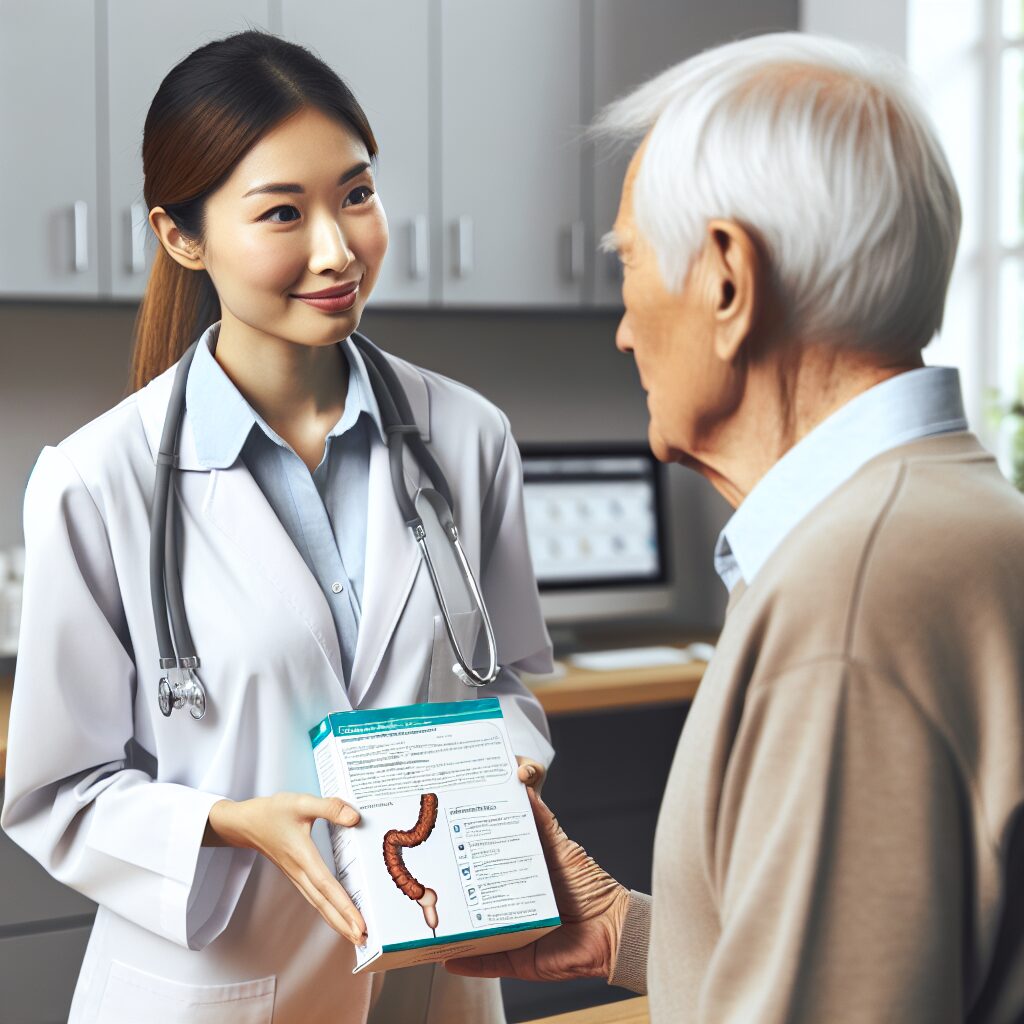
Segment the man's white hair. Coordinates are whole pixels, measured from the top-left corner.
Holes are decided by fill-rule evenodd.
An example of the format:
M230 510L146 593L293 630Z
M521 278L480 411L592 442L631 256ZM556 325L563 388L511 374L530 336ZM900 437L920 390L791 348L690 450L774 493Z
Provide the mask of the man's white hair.
M665 71L604 109L593 126L596 135L634 140L651 131L634 186L635 227L652 248L668 289L681 290L692 261L706 243L708 222L715 217L736 221L751 231L764 247L773 279L801 338L861 346L896 357L919 353L939 328L960 230L960 204L954 180L932 124L917 100L905 68L894 58L829 39L791 32L753 37L707 50ZM616 247L617 239L606 235L605 247Z

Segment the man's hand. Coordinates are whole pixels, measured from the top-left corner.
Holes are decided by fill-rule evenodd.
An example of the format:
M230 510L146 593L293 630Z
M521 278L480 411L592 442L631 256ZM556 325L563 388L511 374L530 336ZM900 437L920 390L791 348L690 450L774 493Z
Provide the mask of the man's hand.
M517 756L518 770L518 779L539 794L546 776L546 770L543 765L529 758Z
M468 976L503 977L549 981L588 976L609 977L628 901L628 891L613 879L590 858L580 845L569 839L545 804L532 787L528 789L563 926L525 947L505 952L446 961L445 967L453 974Z

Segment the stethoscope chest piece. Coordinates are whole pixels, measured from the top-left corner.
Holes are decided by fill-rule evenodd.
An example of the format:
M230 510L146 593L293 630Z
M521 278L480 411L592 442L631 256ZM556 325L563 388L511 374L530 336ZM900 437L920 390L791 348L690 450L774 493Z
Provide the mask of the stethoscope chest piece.
M192 668L172 668L167 675L160 678L158 690L158 702L161 713L166 717L170 716L172 711L187 706L191 717L195 720L201 720L206 713L207 703L205 688ZM172 681L171 673L179 672L183 675L180 680Z

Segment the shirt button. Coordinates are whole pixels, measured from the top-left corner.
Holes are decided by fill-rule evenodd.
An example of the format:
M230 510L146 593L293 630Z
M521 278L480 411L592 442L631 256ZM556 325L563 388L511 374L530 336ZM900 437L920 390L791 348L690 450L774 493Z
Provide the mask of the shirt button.
M336 594L341 593L343 589L343 585L339 582L334 582L331 587L332 591Z

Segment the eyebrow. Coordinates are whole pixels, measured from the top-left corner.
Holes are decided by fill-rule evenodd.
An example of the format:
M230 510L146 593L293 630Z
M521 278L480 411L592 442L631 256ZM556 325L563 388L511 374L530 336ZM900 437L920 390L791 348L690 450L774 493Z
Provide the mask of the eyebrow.
M242 198L246 198L258 194L303 194L305 190L300 184L290 183L274 183L256 187L246 192ZM350 168L341 175L337 182L338 187L367 170L370 166L369 162L364 161Z
M600 241L599 246L600 251L610 253L618 253L621 251L622 241L616 231L613 229L603 235Z

